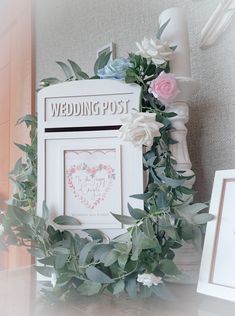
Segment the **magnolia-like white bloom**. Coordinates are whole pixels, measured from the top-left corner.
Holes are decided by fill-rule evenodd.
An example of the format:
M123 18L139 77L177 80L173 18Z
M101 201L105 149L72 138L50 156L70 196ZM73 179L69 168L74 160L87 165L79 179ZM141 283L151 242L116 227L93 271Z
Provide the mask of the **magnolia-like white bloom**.
M157 39L157 40L150 39L144 38L144 40L140 43L137 42L136 44L138 48L138 50L136 54L146 58L151 58L153 62L157 65L161 65L167 61L172 60L174 51L169 46L168 42L163 42Z
M121 139L131 142L135 147L144 145L150 148L153 144L153 138L161 136L159 129L165 125L160 123L155 120L156 115L154 113L150 113L136 112L122 118L123 126L119 130Z
M53 289L56 285L57 279L56 273L53 272L51 275L51 279L50 280L53 287Z
M143 273L145 274L138 274L137 281L137 282L141 283L146 286L149 287L151 287L152 285L156 285L155 286L161 283L162 283L162 278L158 276L156 276L153 274Z
M3 225L1 223L0 226L0 236L3 235L4 231L5 230Z

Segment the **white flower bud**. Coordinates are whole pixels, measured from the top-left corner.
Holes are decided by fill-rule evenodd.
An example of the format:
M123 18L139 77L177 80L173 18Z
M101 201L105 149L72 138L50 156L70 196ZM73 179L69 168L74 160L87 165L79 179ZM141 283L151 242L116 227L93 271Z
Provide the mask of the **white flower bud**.
M146 286L149 287L151 287L152 285L156 285L155 286L161 283L162 283L162 278L151 273L152 274L145 273L143 274L139 274L137 278L137 282L141 283Z

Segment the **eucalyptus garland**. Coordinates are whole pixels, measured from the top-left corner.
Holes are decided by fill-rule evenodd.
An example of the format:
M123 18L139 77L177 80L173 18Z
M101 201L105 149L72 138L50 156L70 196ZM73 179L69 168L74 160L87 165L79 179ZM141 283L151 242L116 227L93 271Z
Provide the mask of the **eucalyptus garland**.
M65 74L65 81L110 78L140 85L142 89L142 96L139 115L145 120L145 113L152 114L158 125L158 130L152 133L150 138L137 139L146 148L143 157L143 165L148 175L148 181L144 192L131 197L144 201L144 209L137 209L128 204L130 216L111 214L122 224L129 225L125 233L110 240L99 230L93 229L87 229L75 234L63 228L67 225L79 225L78 219L67 216L61 216L51 219L49 210L44 202L42 217L36 215L37 163L37 151L36 118L32 116L27 116L20 121L25 122L30 129L31 144L17 145L27 156L24 160L18 160L14 169L10 174L10 178L14 183L14 192L0 226L1 240L1 248L6 249L13 244L27 247L29 252L36 257L39 264L35 267L36 271L49 278L44 283L43 292L49 297L67 300L79 294L89 296L108 291L117 296L124 291L133 299L138 296L148 297L154 294L162 298L172 298L171 293L167 290L166 283L169 279L180 277L181 273L174 262L175 251L182 246L183 242L192 242L199 247L201 246L203 225L212 218L206 211L208 205L203 203L192 203L192 198L195 192L187 187L187 182L192 177L185 176L184 172L176 171L176 162L169 149L170 145L176 143L171 137L172 124L170 119L177 114L165 112L164 96L156 92L157 80L163 76L168 76L167 80L173 80L170 71L169 61L176 48L161 42L160 36L168 22L159 30L156 40L144 40L141 44L137 44L139 52L130 54L127 59L121 58L109 62L110 54L104 53L97 59L94 68L94 75L90 77L74 61L68 60L68 63L57 62ZM48 78L41 81L41 88L53 84L61 82L56 78ZM130 141L134 138L129 135L124 128L123 137ZM177 88L171 95L177 95Z

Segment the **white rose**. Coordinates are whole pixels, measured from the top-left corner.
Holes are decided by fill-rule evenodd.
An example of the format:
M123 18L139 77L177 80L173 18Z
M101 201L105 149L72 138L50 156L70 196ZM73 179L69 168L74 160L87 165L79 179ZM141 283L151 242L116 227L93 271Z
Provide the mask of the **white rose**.
M149 287L151 287L153 285L157 285L161 283L162 283L162 278L151 273L152 274L143 273L145 274L139 274L137 278L137 282L141 283L146 286Z
M144 145L150 148L153 144L153 138L161 136L159 129L165 125L155 121L155 113L149 113L137 112L131 114L128 116L122 118L123 126L119 129L120 133L120 137L125 141L132 142L134 146L140 146Z
M51 279L50 280L53 287L57 286L56 285L57 279L56 273L52 273L51 275Z
M4 231L5 230L3 225L1 223L0 226L0 236L3 235Z
M137 42L136 44L138 48L138 50L136 54L146 58L151 58L153 62L157 65L162 64L167 61L171 60L173 57L173 50L172 50L167 42L162 42L158 39L156 40L144 38L144 39L141 43L141 44Z

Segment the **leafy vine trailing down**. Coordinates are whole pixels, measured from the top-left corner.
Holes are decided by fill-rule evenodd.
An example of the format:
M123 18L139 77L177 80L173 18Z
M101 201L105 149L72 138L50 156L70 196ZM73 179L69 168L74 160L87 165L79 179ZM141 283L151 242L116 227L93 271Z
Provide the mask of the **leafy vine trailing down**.
M38 272L49 278L44 285L43 292L49 297L56 297L61 300L70 299L78 294L91 296L106 290L117 296L124 291L132 298L136 298L138 294L145 298L154 294L162 298L172 298L172 294L167 289L165 282L171 278L177 278L181 273L174 262L175 250L182 246L183 241L192 241L200 247L201 243L201 228L212 217L205 212L207 205L202 203L192 203L192 196L195 192L186 186L185 182L191 179L175 169L176 162L169 149L169 145L175 143L171 136L172 125L170 119L177 114L166 112L163 97L157 96L152 85L162 74L171 76L170 71L169 60L176 47L171 47L165 43L161 43L160 36L169 21L159 29L158 40L152 41L144 40L142 44L138 44L139 50L136 54L131 53L127 59L119 58L109 63L110 54L103 53L97 60L94 67L94 75L90 77L74 62L69 59L69 65L62 62L57 62L64 72L67 81L75 80L108 78L117 79L125 79L126 83L134 83L142 86L142 98L140 108L140 112L152 113L155 120L161 127L150 142L151 146L146 147L146 151L143 156L144 169L148 171L148 182L144 193L131 196L144 201L144 209L137 209L128 204L130 216L113 214L116 219L124 224L129 225L125 233L113 239L108 242L106 238L101 231L94 229L83 230L83 235L65 230L64 225L79 225L78 220L69 216L59 216L54 219L50 218L49 211L44 202L42 217L36 215L36 189L37 185L36 174L37 161L36 141L36 118L32 116L27 116L20 121L25 122L30 129L31 145L17 145L26 155L26 161L19 160L10 175L15 185L15 190L0 228L2 249L12 244L25 245L41 265L35 267ZM61 82L55 78L48 78L41 81L42 87ZM149 45L153 50L147 50Z
M14 212L21 208L31 214L36 214L37 190L37 117L30 115L26 115L26 116L18 120L17 124L26 124L27 128L30 128L29 136L31 141L30 144L15 144L24 154L24 160L21 158L17 160L13 170L9 174L9 178L13 184L12 192L13 191L11 198L7 202L8 205L7 210L2 220L4 225L0 225L0 235L4 233L4 234L0 240L0 249L6 250L8 246L12 244L23 245L25 236L23 227L17 227L21 222L16 222L13 218L15 219ZM19 231L19 235L16 235L15 231Z

